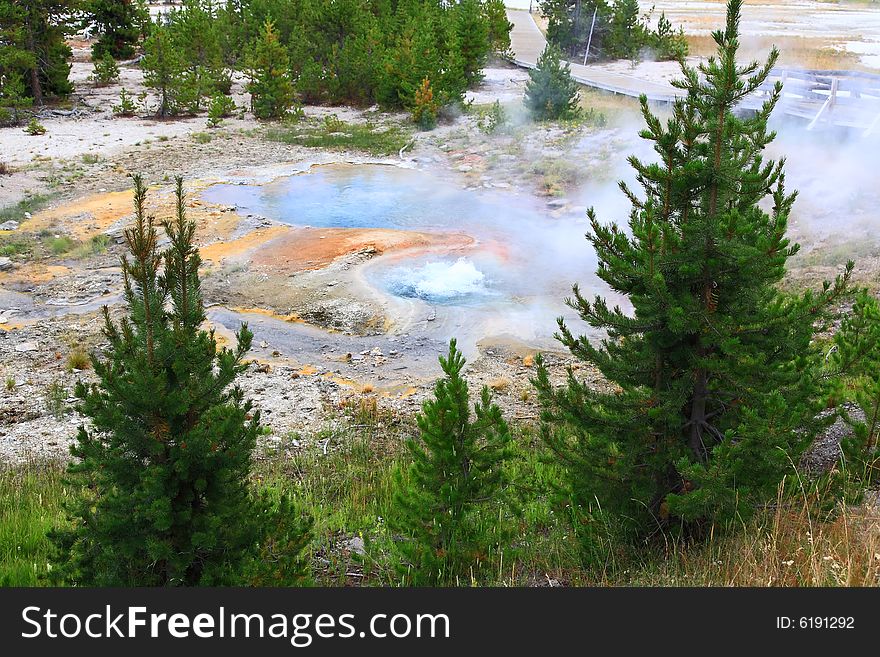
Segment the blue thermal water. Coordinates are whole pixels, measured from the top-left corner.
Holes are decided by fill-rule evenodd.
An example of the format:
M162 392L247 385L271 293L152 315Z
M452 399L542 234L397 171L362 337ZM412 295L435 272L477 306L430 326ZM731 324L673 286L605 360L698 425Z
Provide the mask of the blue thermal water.
M259 215L294 225L324 228L378 228L435 232L462 232L476 239L475 247L464 252L424 255L371 268L369 276L376 285L396 296L447 305L470 305L501 303L514 297L551 295L558 299L592 264L588 261L582 221L552 217L539 199L506 191L465 189L423 171L380 165L335 165L312 167L309 171L261 185L214 184L202 196L208 202L235 206L239 212Z

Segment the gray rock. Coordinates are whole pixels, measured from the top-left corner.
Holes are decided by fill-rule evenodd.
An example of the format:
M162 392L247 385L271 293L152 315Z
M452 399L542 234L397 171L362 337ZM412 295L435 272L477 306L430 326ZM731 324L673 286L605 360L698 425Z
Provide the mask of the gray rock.
M0 271L6 271L12 269L14 265L10 258L6 257L0 257Z
M347 540L343 543L344 548L355 554L362 555L366 555L364 540L360 537L357 536Z
M32 342L26 342L16 345L14 349L17 352L30 352L37 351L38 347L36 343Z
M19 222L12 220L0 223L0 230L9 230L7 231L17 230L19 227Z

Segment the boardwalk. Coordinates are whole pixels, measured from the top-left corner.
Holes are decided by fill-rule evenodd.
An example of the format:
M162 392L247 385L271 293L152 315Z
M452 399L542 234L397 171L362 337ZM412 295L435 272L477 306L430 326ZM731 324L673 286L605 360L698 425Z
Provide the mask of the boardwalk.
M743 102L742 106L747 109L756 109L777 80L783 82L785 91L776 112L806 120L808 130L831 125L858 130L863 136L880 135L880 75L846 71L817 71L777 68L759 93ZM572 77L582 85L637 98L644 93L653 102L670 103L685 93L668 84L604 70L600 67L571 63ZM511 35L514 64L533 69L547 42L528 11L508 10L508 17L514 26Z
M571 63L572 77L581 84L611 92L636 97L645 94L650 100L660 102L671 102L683 92L665 83L657 83L622 74L610 72L594 67ZM514 63L527 68L535 68L537 60L547 44L544 36L535 23L530 12L524 11L508 10L508 18L514 25L511 35L512 49L515 54Z

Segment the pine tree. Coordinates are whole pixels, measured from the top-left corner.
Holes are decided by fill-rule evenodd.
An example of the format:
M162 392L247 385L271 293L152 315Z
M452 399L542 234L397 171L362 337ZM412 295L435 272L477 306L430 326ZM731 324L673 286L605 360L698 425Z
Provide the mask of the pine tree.
M436 382L433 399L425 402L421 413L417 418L420 436L406 444L413 463L395 474L394 515L389 520L390 529L406 537L395 544L402 558L401 573L415 585L456 583L466 577L467 583L505 532L499 524L499 506L503 504L507 482L504 465L511 453L511 435L498 407L491 402L488 388L484 387L472 418L467 384L461 375L465 361L452 339L447 357L439 359L445 376Z
M0 126L17 125L21 122L23 114L21 110L28 107L32 104L32 99L26 95L25 87L20 72L10 70L7 74L0 78Z
M415 94L414 103L412 114L413 121L423 130L430 130L436 127L438 107L433 95L433 91L428 78L424 78L423 82Z
M541 0L540 7L542 13L548 20L547 40L558 47L564 53L571 56L582 56L588 42L591 41L591 51L601 51L603 41L608 29L608 23L613 13L605 0ZM588 37L592 27L592 40ZM597 21L593 24L594 11Z
M841 404L843 415L853 432L842 439L841 446L845 469L855 480L867 486L874 484L880 477L880 302L866 290L861 290L857 295L852 311L846 316L834 338L834 347L831 358L834 373L838 378L838 388L835 401Z
M100 35L97 41L92 45L92 57L95 62L108 53L115 59L128 59L133 57L140 33L137 23L138 15L138 8L134 0L89 0L88 10L91 18L98 28Z
M297 583L305 574L301 554L310 528L285 498L275 504L266 493L257 495L249 487L252 453L260 427L258 414L233 382L246 368L244 361L253 337L245 324L238 330L236 349L218 348L213 332L200 328L206 319L198 277L200 258L194 243L195 223L186 218L182 179L177 180L175 219L162 223L171 245L161 254L154 219L145 212L146 190L140 177L135 177L135 225L124 232L131 258L121 259L128 315L117 325L104 307L104 332L109 344L108 356L91 358L99 383L75 386L81 412L91 421L79 428L69 472L73 489L82 493L67 507L72 526L51 533L58 552L56 574L70 584L108 586L224 585L238 583Z
M254 48L248 65L250 80L246 88L251 94L251 105L253 113L257 118L264 119L278 118L284 115L293 104L293 86L289 73L289 62L287 52L280 42L273 23L268 20L264 23L263 31Z
M641 109L647 126L640 136L653 142L658 162L649 164L631 157L644 197L622 186L633 205L628 228L601 224L590 210L591 241L599 260L598 276L633 307L628 312L598 296L591 303L576 286L570 304L585 322L608 335L597 345L574 335L561 318L558 337L576 358L593 364L611 385L599 391L570 374L566 386L554 388L542 363L534 381L543 405L544 439L567 470L566 488L588 555L603 524L640 538L676 526L698 532L706 521L748 516L757 506L776 494L778 483L821 428L820 412L826 392L816 372L819 357L812 337L827 319L829 304L844 290L852 264L833 286L827 282L821 292L794 296L779 291L787 260L799 250L785 235L794 196L785 191L783 161L764 161L762 151L773 138L766 124L782 90L779 84L756 114L744 118L735 112L739 102L763 84L778 59L775 49L764 64L737 65L740 0L729 0L726 28L713 34L719 53L695 69L682 64L684 79L676 84L686 92L665 124L652 114L643 96ZM769 195L769 212L760 204Z
M494 52L502 56L509 56L511 45L510 35L513 25L507 18L506 8L503 0L485 0L484 5L484 12L488 25L489 32L488 36L491 48Z
M169 28L173 36L173 42L185 64L185 74L196 96L196 111L201 110L201 100L212 96L217 92L228 94L231 89L232 82L224 61L221 36L216 22L212 5L201 0L185 0L181 8L169 14Z
M651 45L655 50L656 57L660 60L680 60L688 55L689 48L687 40L681 27L676 31L672 28L672 23L666 18L665 13L661 13L656 29L650 36Z
M548 44L538 59L536 68L528 72L530 78L526 86L524 102L532 117L538 120L567 119L576 117L579 113L579 102L578 85L571 77L569 64L562 62L560 50L552 44Z
M454 22L454 28L458 41L458 47L463 61L465 78L468 87L472 87L482 80L482 72L491 48L488 22L483 12L483 8L479 0L460 0L455 7Z
M198 92L186 70L187 65L176 43L170 26L161 22L153 25L150 35L145 42L142 64L145 86L155 91L158 96L157 117L164 118L196 110L198 98Z
M640 17L638 0L615 0L611 17L608 33L604 41L604 51L607 56L617 58L625 58L635 61L639 56L641 50L646 43L647 31Z
M46 97L66 96L74 89L68 78L70 69L69 58L72 52L64 40L70 29L69 16L78 10L79 0L29 0L25 2L14 0L0 0L0 79L16 77L25 85L25 98L30 98L35 105L42 105Z

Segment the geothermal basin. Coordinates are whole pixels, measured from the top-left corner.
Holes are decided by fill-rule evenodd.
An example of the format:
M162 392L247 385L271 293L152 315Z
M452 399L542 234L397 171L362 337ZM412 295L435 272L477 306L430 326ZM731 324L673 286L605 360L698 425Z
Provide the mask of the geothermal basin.
M562 302L576 280L587 290L597 287L595 256L584 238L587 226L583 207L560 210L542 199L503 188L463 188L457 181L439 177L430 172L392 165L316 165L301 173L262 184L214 184L203 193L204 201L235 207L239 213L261 216L293 226L344 230L383 229L468 237L418 250L391 251L361 265L356 274L384 308L390 333L420 333L444 341L457 336L466 353L486 337L512 339L536 348L554 348L555 316L574 314Z

